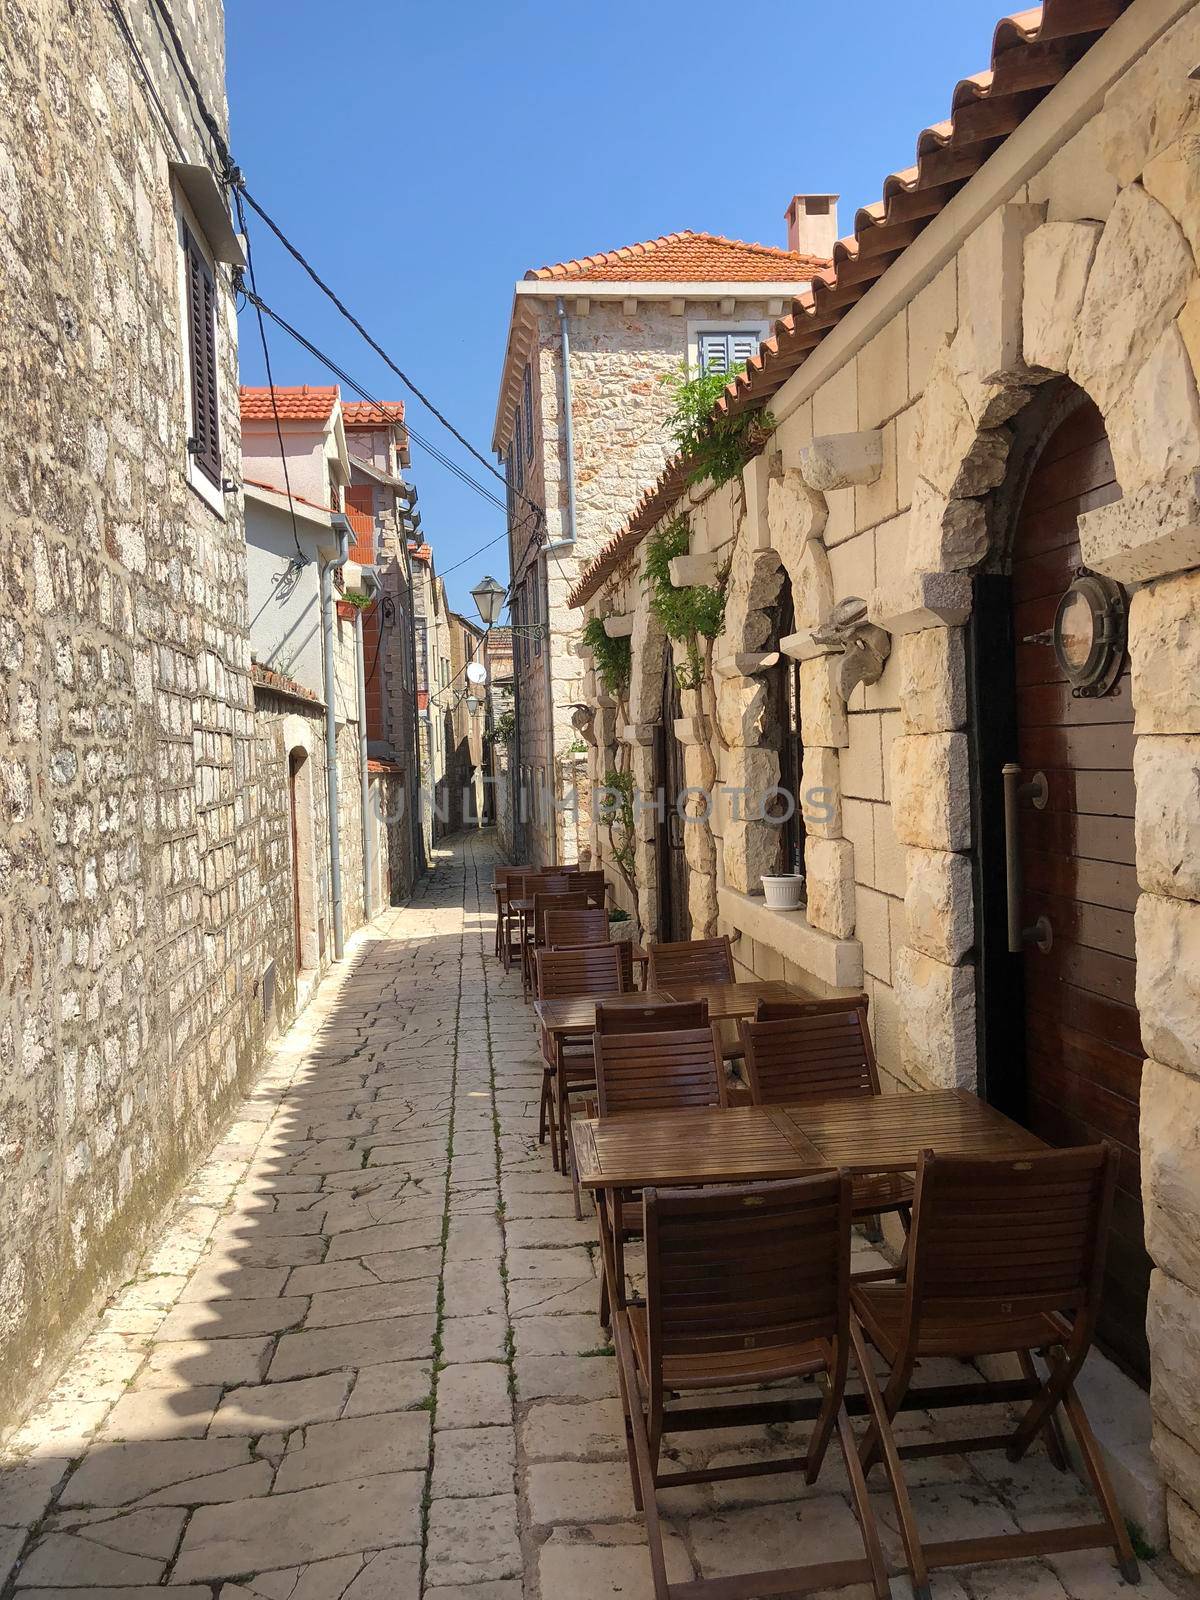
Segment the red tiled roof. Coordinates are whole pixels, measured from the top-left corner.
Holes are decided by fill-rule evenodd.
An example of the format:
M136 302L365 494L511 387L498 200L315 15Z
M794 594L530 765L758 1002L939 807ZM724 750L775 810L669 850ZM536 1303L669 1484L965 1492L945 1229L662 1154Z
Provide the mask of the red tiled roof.
M278 485L260 480L251 479L247 477L243 479L244 485L254 487L277 495L285 501L288 497L287 491ZM327 516L333 515L331 507L323 505L293 491L290 498L297 503L322 512Z
M665 282L775 282L808 279L830 263L823 258L688 229L602 253L534 269L525 274L526 280L644 281Z
M405 767L398 762L372 757L368 757L368 771L372 774L392 775L403 778L405 773Z
M250 675L253 684L291 698L303 700L318 705L322 703L317 695L307 688L288 676L257 662L252 662Z
M835 243L832 267L815 277L810 291L800 296L738 378L730 382L714 410L714 416L764 407L840 320L1065 75L1121 15L1131 0L1046 0L1043 6L1001 18L994 32L990 70L959 81L952 94L950 120L923 129L917 140L917 165L886 177L881 200L857 211L853 236ZM581 606L678 500L687 482L687 463L678 455L668 462L656 485L645 493L623 530L607 543L585 570L569 598L570 606Z
M338 386L284 386L276 385L274 389L275 401L280 419L290 421L325 421L331 416L339 395ZM240 386L241 415L243 420L274 420L275 412L272 402L270 387Z
M371 429L389 425L403 426L405 409L403 400L376 405L369 402L343 402L342 413L344 426L348 429Z
M428 563L432 560L433 551L431 546L427 543L417 545L410 543L408 548L410 554L413 559Z

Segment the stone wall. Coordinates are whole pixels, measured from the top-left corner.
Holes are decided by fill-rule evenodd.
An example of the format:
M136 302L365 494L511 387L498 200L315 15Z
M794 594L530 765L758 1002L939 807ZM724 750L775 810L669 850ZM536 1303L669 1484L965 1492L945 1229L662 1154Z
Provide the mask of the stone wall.
M0 1423L11 1418L52 1373L71 1331L115 1277L253 1066L261 1036L259 864L242 506L230 495L220 516L188 484L177 236L168 160L176 154L109 10L96 0L15 0L5 9L6 66L0 112L0 300L5 305L0 393L0 647L5 665L0 1015ZM175 8L217 115L224 115L222 10L216 0ZM238 451L235 307L226 270L218 268L222 447L231 465ZM157 36L145 43L157 89L189 161L207 158L171 56Z
M800 662L806 792L819 787L831 801L808 825L806 912L768 913L757 890L770 847L760 825L737 820L718 792L709 809L714 850L688 846L692 914L731 934L743 970L795 979L816 990L866 988L885 1087L977 1086L975 856L966 649L975 571L1002 568L1015 493L1014 442L1043 385L1071 381L1103 412L1123 498L1080 519L1084 561L1130 591L1129 642L1136 723L1137 991L1146 1061L1142 1085L1141 1154L1148 1248L1156 1264L1149 1305L1155 1455L1165 1482L1165 1522L1178 1559L1200 1570L1200 1260L1195 1243L1200 1207L1200 877L1193 866L1200 838L1200 407L1195 379L1200 366L1200 195L1194 181L1200 126L1200 86L1188 79L1200 51L1200 18L1191 11L1110 88L1103 107L936 264L900 311L811 381L802 366L770 403L779 426L741 481L689 507L693 554L713 553L728 576L727 620L707 691L672 732L683 739L689 782L765 786L779 770L763 707L762 657L777 647ZM624 740L637 781L649 784L663 646L648 615L636 558L586 603L589 615L634 612L633 683L628 706L607 706L590 672L583 681L597 730L596 767ZM838 693L842 654L813 633L838 600L860 596L891 649L878 682ZM657 900L652 825L638 839L638 900L650 934ZM793 590L797 633L781 642L766 631L782 568ZM1163 1499L1132 1511L1161 1536Z

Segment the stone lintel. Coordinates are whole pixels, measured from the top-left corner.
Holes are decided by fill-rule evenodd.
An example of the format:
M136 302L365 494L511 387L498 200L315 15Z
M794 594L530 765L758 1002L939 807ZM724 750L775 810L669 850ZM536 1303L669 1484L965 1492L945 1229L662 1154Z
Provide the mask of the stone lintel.
M670 581L673 587L682 588L698 585L713 585L717 580L718 564L715 552L707 551L675 557L669 563Z
M1200 566L1200 473L1194 471L1175 475L1132 491L1121 499L1082 515L1079 520L1081 551L1085 565L1125 584L1145 582Z
M969 572L912 572L892 584L875 589L868 598L868 618L894 635L915 632L932 627L961 625L969 618L972 606L972 587Z
M863 982L862 947L857 938L840 939L809 926L804 910L786 912L768 909L762 899L720 886L717 892L721 918L749 937L773 950L829 988L856 991L860 990Z
M749 677L768 670L778 663L781 652L777 650L762 652L740 652L723 655L714 661L714 672L718 677L725 678Z
M822 492L872 484L880 477L883 464L882 434L879 429L818 436L799 450L800 471L808 485L815 490Z
M607 636L611 638L618 638L631 637L634 630L635 617L634 613L608 615L604 620L604 629Z
M795 660L806 660L815 659L823 656L841 653L836 647L816 641L811 630L802 630L782 638L779 643L779 653Z

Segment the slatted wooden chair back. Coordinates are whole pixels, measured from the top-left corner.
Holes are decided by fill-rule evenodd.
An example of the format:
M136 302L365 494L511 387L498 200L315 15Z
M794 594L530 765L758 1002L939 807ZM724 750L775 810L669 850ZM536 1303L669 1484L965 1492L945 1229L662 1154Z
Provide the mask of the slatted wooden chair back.
M554 907L545 911L544 928L546 946L552 947L608 943L608 914L602 909L591 907L568 910Z
M593 1034L600 1116L727 1104L719 1038L713 1025L655 1033Z
M805 1100L878 1095L878 1075L867 1019L865 997L850 999L787 1004L787 1014L776 1019L741 1023L740 1031L752 1101L757 1104L797 1103ZM784 1003L778 1002L771 1009L784 1010ZM759 1001L759 1013L766 1009L766 1003Z
M673 983L732 983L735 978L731 946L728 934L718 938L653 944L649 950L649 987L669 989Z
M589 896L589 904L602 908L606 905L607 895L607 882L605 874L602 870L579 871L574 877L572 887L582 889Z
M522 875L516 894L516 898L531 898L537 893L567 893L570 886L568 875L560 872L552 872L533 870Z
M619 947L614 944L594 944L566 949L543 949L536 952L537 994L539 999L616 995L623 992L623 976L621 968Z
M708 1000L693 1002L654 1002L616 1007L596 1006L596 1031L605 1034L626 1034L640 1032L662 1033L678 1029L692 1030L709 1027Z
M545 927L545 915L548 910L582 910L586 908L587 895L564 890L553 892L538 891L533 894L533 930L535 946L540 948L546 944Z
M796 1181L677 1191L647 1189L644 1194L648 1329L652 1368L670 1357L711 1357L717 1369L722 1355L822 1341L847 1343L850 1265L850 1181L836 1172Z
M914 1338L921 1315L953 1316L956 1311L976 1324L981 1317L999 1320L1068 1313L1078 1338L1090 1339L1101 1296L1106 1241L1116 1175L1117 1155L1113 1146L1100 1145L1067 1150L1049 1150L1016 1157L951 1158L924 1151L918 1167L905 1309Z

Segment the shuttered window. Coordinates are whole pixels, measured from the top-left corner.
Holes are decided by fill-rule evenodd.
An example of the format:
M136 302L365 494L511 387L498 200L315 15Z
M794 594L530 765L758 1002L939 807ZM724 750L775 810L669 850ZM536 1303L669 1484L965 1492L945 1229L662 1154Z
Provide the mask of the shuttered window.
M190 231L184 228L184 242L187 300L188 338L192 407L192 431L187 448L196 466L213 485L220 489L222 478L220 445L216 326L216 288L212 270Z
M524 407L526 457L531 460L533 452L533 404L532 371L531 364L527 364L524 373L523 403Z
M515 475L513 449L511 443L505 458L506 499L507 505L507 519L510 529L514 522L514 505Z
M743 365L758 352L760 337L758 330L745 331L721 331L701 332L698 337L698 351L701 370L705 372L728 372Z
M513 456L516 472L516 487L519 492L523 488L524 476L524 453L522 447L522 419L521 410L519 406L514 411L514 429L512 446Z

